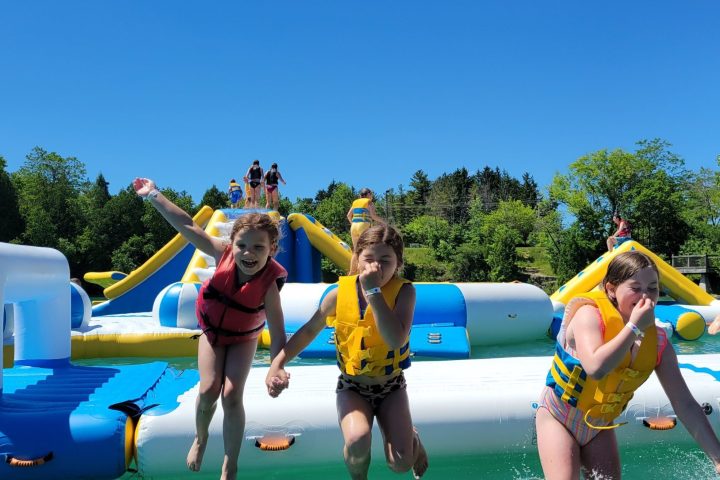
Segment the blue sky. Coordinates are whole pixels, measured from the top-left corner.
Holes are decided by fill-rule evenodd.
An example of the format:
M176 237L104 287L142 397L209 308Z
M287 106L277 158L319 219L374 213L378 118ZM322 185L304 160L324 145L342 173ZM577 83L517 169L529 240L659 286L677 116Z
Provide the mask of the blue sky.
M418 168L433 178L462 166L474 170L495 165L518 177L527 170L543 188L579 156L602 148L634 150L635 140L658 137L668 140L690 168L713 167L720 150L720 4L714 0L687 2L654 1L558 2L518 1L289 1L277 0L261 2L105 1L7 1L0 4L0 150L12 172L21 166L26 154L36 145L85 162L91 180L102 171L115 194L136 176L149 176L163 186L189 191L197 201L212 183L224 189L230 177L241 177L255 157L265 166L276 161L289 184L280 191L291 198L311 196L334 180L379 191L407 183Z

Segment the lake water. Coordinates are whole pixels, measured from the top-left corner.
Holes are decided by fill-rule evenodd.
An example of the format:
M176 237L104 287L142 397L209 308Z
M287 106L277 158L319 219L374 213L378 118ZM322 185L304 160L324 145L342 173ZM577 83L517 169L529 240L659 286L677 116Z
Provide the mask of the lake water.
M623 479L691 479L696 480L718 478L709 461L699 448L659 443L650 448L626 448L621 450L623 465ZM521 454L443 458L432 458L432 452L428 452L431 465L424 478L429 479L473 480L477 479L494 480L508 479L517 480L542 479L542 472L536 449L531 449ZM265 471L241 472L239 478L265 480L279 479L308 480L348 479L341 457L336 463L321 467L298 470L269 469ZM549 339L511 346L474 348L473 358L552 355L554 345ZM678 354L720 353L720 338L705 336L694 342L673 341ZM371 467L369 479L382 479L412 478L410 474L400 475L391 472L380 458L375 458ZM78 365L142 363L145 359L105 359L101 361L77 361ZM196 358L175 358L167 360L178 369L196 368ZM202 480L219 478L217 472L187 474L187 478ZM267 364L269 357L265 349L256 354L255 364L259 366ZM137 474L129 473L120 478L124 480L140 478ZM310 361L300 361L292 363L305 365L328 362Z

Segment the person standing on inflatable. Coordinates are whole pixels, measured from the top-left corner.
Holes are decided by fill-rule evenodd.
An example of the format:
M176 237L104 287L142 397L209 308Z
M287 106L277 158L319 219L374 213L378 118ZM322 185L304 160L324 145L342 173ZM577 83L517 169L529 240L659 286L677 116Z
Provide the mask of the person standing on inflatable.
M266 194L266 208L269 209L272 201L274 211L278 211L279 207L279 200L278 181L281 181L285 186L286 183L279 171L276 163L272 163L270 170L266 172L264 177Z
M259 338L267 320L271 336L270 354L273 359L285 344L284 320L279 292L288 276L286 270L272 258L278 249L279 227L267 214L253 213L242 215L234 222L229 243L210 236L185 212L160 193L153 181L145 178L137 178L132 182L136 193L145 199L187 240L204 253L215 258L217 268L212 277L204 283L199 292L196 307L198 321L203 333L199 338L198 351L198 366L200 381L195 413L196 435L186 459L188 469L199 472L207 444L209 426L220 397L224 414L223 421L224 455L221 479L236 479L238 457L244 433L245 417L243 402L244 386L251 367Z
M230 198L230 204L231 208L240 208L240 202L243 196L242 187L237 183L235 179L231 179L229 185L228 194Z
M353 479L366 479L370 462L372 424L376 418L382 433L387 464L394 472L406 472L412 469L415 478L420 478L428 467L427 454L412 423L403 369L410 367L409 333L412 323L416 297L415 289L411 282L399 277L398 272L402 265L403 245L399 232L384 224L371 227L360 236L351 261L350 276L340 277L337 288L328 293L310 320L293 335L272 363L266 378L268 393L275 398L289 385L289 376L284 369L287 363L302 351L327 325L334 326L338 364L341 370L336 389L337 412L344 441L344 456L347 469Z
M347 218L351 225L350 232L354 249L360 235L371 226L373 221L380 223L385 223L383 219L377 215L373 201L373 194L371 190L367 188L363 188L359 191L360 198L354 200L350 208L347 213Z
M261 187L263 183L263 170L260 164L259 160L255 159L244 177L249 184L251 194L248 195L249 201L249 208L258 208L258 204L261 193Z
M693 398L680 372L675 351L661 328L656 327L654 310L659 294L659 276L657 267L650 258L637 250L618 254L611 260L600 291L594 291L575 297L567 306L557 341L556 351L536 415L537 440L540 459L546 479L578 479L582 470L586 478L621 479L621 466L615 431L622 423L615 423L618 416L626 409L636 390L655 372L677 416L715 465L716 472L720 473L720 444L702 408ZM661 429L674 427L674 418L646 419L646 427Z
M611 236L607 238L606 244L609 252L618 247L626 241L631 240L631 227L629 221L621 216L618 212L614 212L612 220L617 227L616 231Z

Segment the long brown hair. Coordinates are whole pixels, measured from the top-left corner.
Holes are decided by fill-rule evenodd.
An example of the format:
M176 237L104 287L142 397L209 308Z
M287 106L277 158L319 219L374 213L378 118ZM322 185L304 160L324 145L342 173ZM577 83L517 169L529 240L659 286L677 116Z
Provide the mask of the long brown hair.
M352 256L349 275L359 274L358 269L359 257L363 250L372 245L379 244L385 244L392 248L397 257L398 269L400 269L403 263L403 255L404 247L402 237L396 229L386 224L380 224L371 227L364 231L359 237Z
M606 283L610 283L616 287L633 276L642 269L649 267L653 269L658 276L659 282L660 274L658 268L651 258L641 252L633 250L633 251L624 252L619 254L611 260L608 266L607 272L602 282L603 290L607 293ZM615 298L610 298L611 302L617 306L617 302Z

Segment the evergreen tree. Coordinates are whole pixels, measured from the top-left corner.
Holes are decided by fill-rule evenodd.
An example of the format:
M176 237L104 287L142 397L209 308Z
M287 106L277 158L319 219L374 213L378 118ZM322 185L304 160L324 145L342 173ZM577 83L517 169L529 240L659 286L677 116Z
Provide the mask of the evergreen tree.
M17 192L6 169L7 164L4 158L0 155L0 241L7 242L16 238L24 231L24 223L20 211Z

